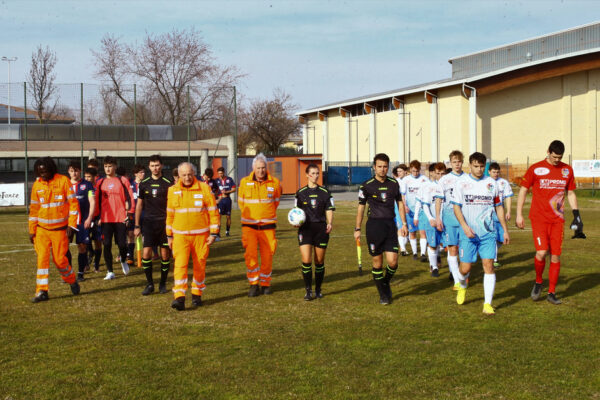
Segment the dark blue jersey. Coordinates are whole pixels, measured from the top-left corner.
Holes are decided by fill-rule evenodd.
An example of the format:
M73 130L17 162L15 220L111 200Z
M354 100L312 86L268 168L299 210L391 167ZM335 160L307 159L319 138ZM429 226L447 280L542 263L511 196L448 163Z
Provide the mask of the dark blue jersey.
M224 176L224 178L223 179L219 178L215 179L218 185L219 192L220 191L224 197L230 197L230 193L225 193L223 192L228 191L236 189L236 185L234 181L231 177Z
M79 203L80 213L78 219L78 224L81 224L88 218L90 209L89 197L94 195L94 187L92 183L85 180L81 180L75 184L71 184L74 192Z

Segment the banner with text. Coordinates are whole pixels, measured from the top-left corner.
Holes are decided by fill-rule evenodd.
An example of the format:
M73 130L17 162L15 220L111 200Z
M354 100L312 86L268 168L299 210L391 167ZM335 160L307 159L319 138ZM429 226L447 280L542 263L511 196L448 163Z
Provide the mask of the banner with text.
M0 184L0 206L21 206L25 205L24 183L18 183L14 184Z
M573 168L575 177L589 178L593 178L600 177L600 160L573 160Z

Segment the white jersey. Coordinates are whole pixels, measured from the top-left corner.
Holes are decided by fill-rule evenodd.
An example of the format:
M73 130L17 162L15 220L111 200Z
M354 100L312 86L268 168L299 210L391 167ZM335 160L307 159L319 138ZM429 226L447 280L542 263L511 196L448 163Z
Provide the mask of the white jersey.
M467 175L461 171L460 175L452 172L440 177L439 184L443 192L444 200L443 204L442 213L443 221L444 225L453 226L460 226L456 217L454 213L453 205L451 202L455 185L457 181L465 177Z
M436 212L435 201L438 198L443 198L443 193L441 187L437 181L428 180L423 184L422 184L417 195L417 200L420 204L426 216L428 217L430 216L435 219L437 218Z
M429 180L424 175L419 175L416 179L413 175L408 175L401 180L402 183L400 189L406 203L406 204L411 211L414 212L417 200L417 195L419 191L421 186Z
M498 188L499 196L502 203L504 203L504 199L509 197L513 197L514 195L511 187L509 182L505 179L503 178L499 178L497 179L496 180L496 184ZM498 215L494 214L494 220L498 222L497 216Z
M472 229L477 236L482 237L488 234L495 232L494 215L496 206L501 204L500 197L496 181L489 177L484 177L477 179L469 174L457 182L454 188L453 193L452 203L460 206L467 225Z

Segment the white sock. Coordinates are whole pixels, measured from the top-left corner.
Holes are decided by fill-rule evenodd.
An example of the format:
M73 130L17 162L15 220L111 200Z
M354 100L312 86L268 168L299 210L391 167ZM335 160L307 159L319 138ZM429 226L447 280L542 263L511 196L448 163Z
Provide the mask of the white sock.
M496 277L495 273L491 273L493 274L484 274L483 280L484 292L484 302L491 305L493 297L495 286L496 281Z
M418 254L417 243L417 239L415 238L410 238L410 243L413 254Z
M459 264L458 260L458 256L452 256L448 255L447 258L449 269L454 279L455 284L456 283L460 281L459 280L457 273L458 273Z
M427 245L427 240L426 238L422 238L421 237L420 242L421 255L425 255L426 254L426 250L428 246Z
M402 252L406 252L406 245L407 241L406 237L400 236L398 236L398 241Z
M428 256L430 264L433 269L438 269L437 256L437 251L433 249L430 247L427 248L428 254Z
M467 289L467 282L466 282L470 274L470 272L464 275L461 273L459 268L457 268L457 273L458 281L460 284L461 288Z

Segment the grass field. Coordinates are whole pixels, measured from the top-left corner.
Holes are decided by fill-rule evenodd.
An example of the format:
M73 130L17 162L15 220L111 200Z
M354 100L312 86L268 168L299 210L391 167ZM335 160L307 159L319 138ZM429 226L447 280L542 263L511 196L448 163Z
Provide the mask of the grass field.
M3 211L0 217L0 399L190 399L312 399L600 399L600 278L598 260L600 241L600 201L587 198L579 202L588 240L572 240L566 231L561 274L557 294L565 303L556 307L544 301L533 303L528 296L534 279L531 231L509 230L513 244L501 250L502 267L498 269L495 297L496 315L488 318L481 313L483 295L481 266L475 266L465 305L458 306L449 282L445 259L440 279L430 278L427 265L403 257L393 282L394 304L379 306L377 293L371 278L367 247L363 247L364 276L358 276L352 236L355 203L339 202L327 257L323 299L305 303L295 231L284 222L286 210L280 210L279 246L274 260L273 295L248 298L239 226L235 223L231 237L214 245L208 260L204 307L179 313L170 308L172 294L140 296L146 281L140 268L124 278L118 268L115 281L103 281L104 274L88 274L80 295L74 298L52 265L50 275L50 302L30 304L35 288L35 256L27 239L26 216Z

